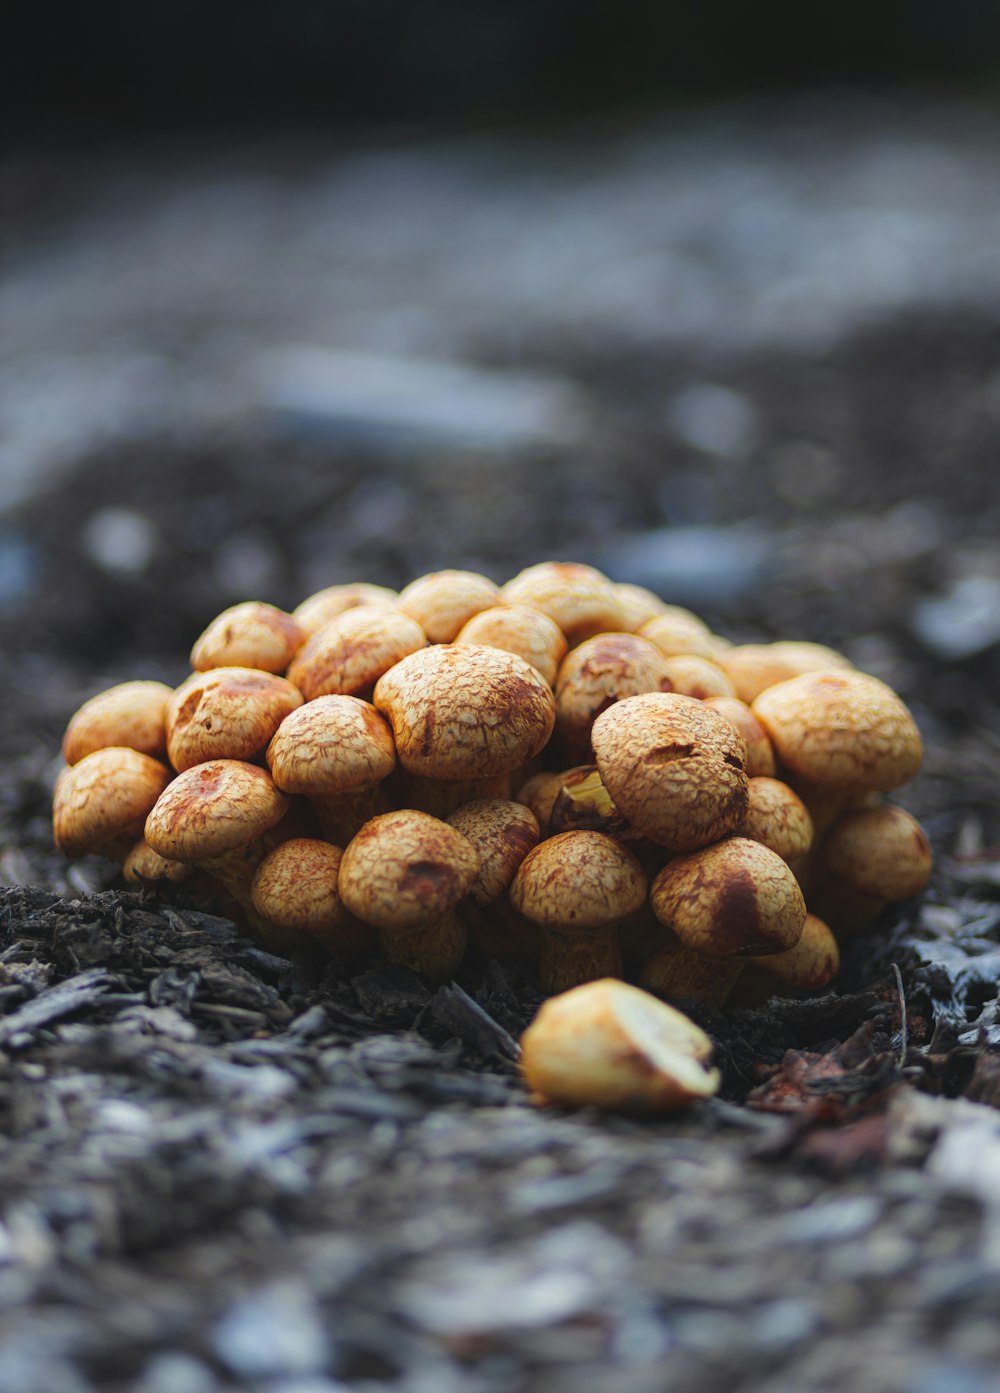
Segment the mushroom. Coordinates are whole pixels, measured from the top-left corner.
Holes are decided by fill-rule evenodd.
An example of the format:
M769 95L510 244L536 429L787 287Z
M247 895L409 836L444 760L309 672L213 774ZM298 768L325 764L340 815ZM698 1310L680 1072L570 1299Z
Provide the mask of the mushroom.
M500 592L506 604L523 604L545 613L560 627L570 647L600 632L621 631L624 620L624 610L611 581L597 569L580 563L548 561L528 567L506 583Z
M567 651L567 642L559 626L544 613L524 605L506 604L484 609L467 621L455 638L454 643L488 646L511 652L532 664L550 686L554 686L559 666Z
M70 719L63 738L62 752L67 765L73 765L95 750L110 747L126 747L162 761L166 754L165 712L173 690L160 681L138 680L117 684L86 700Z
M397 592L386 587L363 582L333 584L311 595L296 607L291 615L309 638L332 620L348 610L363 606L394 609L398 598Z
M244 667L225 667L194 673L172 694L167 711L167 749L171 763L180 772L204 762L219 759L252 760L262 752L285 716L303 703L301 692L291 682L270 673Z
M189 864L165 858L154 852L142 836L131 848L124 860L122 871L124 879L131 884L146 887L165 882L176 885L188 883L198 876L197 868Z
M379 931L380 951L389 962L405 965L437 981L451 978L464 957L467 938L465 927L454 911L474 885L479 869L479 856L472 844L458 831L441 820L416 810L404 809L377 816L365 824L344 850L338 881L340 896L350 912Z
M556 712L556 733L566 764L586 762L591 753L590 735L594 720L603 711L624 698L642 693L672 691L672 681L667 669L667 661L654 645L637 635L624 633L602 633L585 640L569 652L560 667L555 688Z
M706 1034L679 1011L636 988L611 977L586 983L546 1000L521 1039L521 1072L536 1102L578 1106L594 1106L634 1113L669 1112L716 1093L719 1085L719 1071L709 1067L713 1044Z
M811 817L804 803L788 785L777 779L761 776L749 779L748 808L737 834L759 842L788 862L792 862L808 852L813 842L813 826Z
M739 981L732 1004L747 1006L758 1005L772 995L783 995L797 991L817 991L828 985L835 977L840 965L840 953L836 938L828 925L814 914L807 913L800 939L793 947L781 953L757 957L748 963Z
M563 787L562 774L543 770L531 776L516 791L516 800L529 808L537 819L542 837L548 836L550 818L553 806Z
M678 693L702 700L709 698L734 698L735 690L730 680L717 661L705 657L689 654L678 654L665 659L666 669L673 690Z
M451 643L467 621L475 615L498 604L500 597L499 587L485 576L465 570L442 570L422 576L408 584L399 594L398 609L418 623L431 643Z
M776 771L774 752L766 731L746 703L734 697L709 696L703 699L705 706L716 711L730 720L742 737L746 751L746 772L749 778L762 776L773 777Z
M833 669L853 670L853 666L848 659L835 650L824 645L803 641L778 641L768 644L750 644L733 646L717 658L720 664L729 676L740 699L751 705L762 692L779 683L808 672Z
M264 944L282 951L301 942L300 936L287 934L256 913L249 890L255 870L269 848L265 835L277 827L291 806L291 799L276 788L266 770L239 760L217 759L196 765L179 774L157 800L145 821L145 840L162 857L195 865L217 878L244 909L249 925L256 930Z
M640 976L641 985L660 996L703 1000L721 1006L738 977L746 958L784 952L799 942L807 910L799 885L789 867L773 850L744 837L732 837L669 862L654 879L649 898L656 917L676 936L681 948L672 943L646 961Z
M557 835L540 843L523 861L510 886L509 896L514 908L542 929L539 951L539 976L543 990L551 994L603 976L621 976L622 967L617 925L641 906L646 897L646 878L636 857L617 841L598 832L576 831Z
M670 693L653 693L628 698L607 709L593 724L592 741L601 777L614 803L640 833L669 850L688 851L708 844L732 832L741 823L747 808L748 782L743 768L745 753L741 737L729 720L693 699Z
M285 672L295 653L307 637L306 630L290 615L267 602L247 601L227 608L208 625L193 646L190 656L191 667L198 671L227 667L253 668L280 675Z
M132 748L110 746L93 751L60 773L55 784L53 800L53 833L56 848L70 860L95 853L117 861L122 861L142 834L147 815L171 781L172 773L164 764Z
M344 694L369 700L377 680L401 659L425 646L427 637L416 622L398 611L381 606L362 605L343 612L314 633L299 651L289 669L288 676L309 700L328 694Z
M715 658L718 650L716 639L705 622L692 612L678 606L665 606L664 610L639 627L637 633L655 646L666 657L685 655L699 656L710 660Z
M845 882L861 894L890 902L904 900L921 892L929 881L933 863L932 853L926 834L917 819L900 807L889 805L853 807L842 814L827 833L820 852L821 863L828 876Z
M284 932L309 935L335 956L348 958L375 949L375 936L370 927L353 916L343 904L338 885L343 849L325 841L309 838L292 838L271 850L258 865L250 887L251 900L258 914Z
M537 933L532 926L515 914L505 894L514 875L526 856L538 844L540 833L539 824L531 810L521 803L502 799L480 799L463 804L449 816L448 823L468 839L479 855L479 871L459 912L467 921L476 947L488 958L513 953L534 957L537 947Z
M622 625L623 631L632 633L638 631L644 623L668 610L666 603L652 591L644 587L626 582L614 582L612 588L623 610Z
M914 776L922 763L922 743L911 713L892 689L874 677L850 670L809 672L767 688L753 703L752 710L768 732L777 756L791 782L802 780L808 785L844 795L871 792L885 792L898 787Z
M389 725L372 704L347 695L326 695L303 704L286 716L268 744L266 759L276 786L285 793L306 795L315 810L324 836L337 845L347 842L369 818L390 808L381 786L396 765L395 745Z

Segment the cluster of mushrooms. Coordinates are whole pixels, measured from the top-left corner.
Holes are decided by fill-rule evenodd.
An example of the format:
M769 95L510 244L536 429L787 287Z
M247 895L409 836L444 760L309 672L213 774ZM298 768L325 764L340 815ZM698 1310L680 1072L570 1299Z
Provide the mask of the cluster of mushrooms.
M499 586L480 574L450 569L422 576L398 593L365 583L330 586L287 613L261 601L235 605L213 620L191 650L192 675L175 690L151 680L122 683L88 700L68 723L54 799L55 844L70 858L95 853L122 861L125 879L142 887L170 882L220 897L275 952L319 942L341 961L372 951L441 982L453 975L469 951L532 958L547 996L592 983L586 998L644 1032L654 997L747 1005L777 991L821 988L838 970L838 938L925 886L932 866L927 838L913 816L882 798L915 775L923 758L920 737L909 710L891 689L826 646L801 642L732 646L694 614L582 564L544 561ZM696 1067L708 1078L701 1041L695 1042Z

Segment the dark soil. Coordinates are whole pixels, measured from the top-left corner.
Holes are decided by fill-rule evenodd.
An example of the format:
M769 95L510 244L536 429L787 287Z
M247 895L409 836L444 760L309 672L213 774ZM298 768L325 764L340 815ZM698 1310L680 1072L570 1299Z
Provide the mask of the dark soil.
M155 439L99 456L5 522L5 539L29 550L34 583L0 612L8 682L0 740L0 1008L3 1209L0 1230L0 1393L106 1390L183 1393L239 1388L301 1393L371 1390L822 1390L986 1390L995 1387L1000 1073L1000 651L994 644L948 661L921 640L916 606L968 576L998 577L997 324L969 317L899 321L819 357L550 354L589 391L601 426L578 457L485 462L465 457L401 463L277 435L229 436L197 446ZM438 990L372 962L344 981L325 962L276 959L196 904L131 894L103 862L67 866L51 847L47 810L64 720L87 694L130 676L183 677L190 642L256 576L272 601L291 605L322 584L351 577L396 585L437 566L473 566L501 579L549 555L596 561L625 574L650 528L715 528L700 535L725 583L681 598L734 638L803 637L834 643L904 692L928 740L927 769L901 798L929 827L938 869L923 901L898 907L850 946L837 993L732 1015L695 1012L717 1040L724 1096L681 1117L651 1122L533 1109L518 1082L512 1042L537 1007L537 990L518 964L470 964L460 982ZM677 443L660 410L665 387L693 379L725 385L753 403L762 428L742 456L720 459ZM157 540L148 566L130 577L102 570L81 540L84 521L111 506L151 519ZM733 574L725 528L762 539L768 559L749 579Z

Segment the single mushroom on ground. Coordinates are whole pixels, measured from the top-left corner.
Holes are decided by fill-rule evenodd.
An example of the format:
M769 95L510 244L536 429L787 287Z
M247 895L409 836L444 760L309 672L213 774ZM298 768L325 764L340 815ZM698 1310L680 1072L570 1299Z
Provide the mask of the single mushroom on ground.
M499 587L485 576L465 570L442 570L422 576L411 582L400 592L397 604L399 611L417 622L431 643L447 643L453 640L467 621L480 612L498 604L500 599Z
M190 658L191 665L197 672L222 667L241 667L257 669L279 675L285 672L294 655L307 637L305 629L288 613L266 602L246 601L228 608L211 621L192 647Z
M150 847L162 857L195 865L216 877L243 908L250 926L258 933L263 943L280 951L301 943L301 936L281 930L258 914L253 905L250 889L255 869L270 848L266 836L283 820L291 805L291 798L277 790L266 770L241 761L221 759L198 764L178 775L158 799L145 821L145 838Z
M293 838L272 849L260 862L253 877L250 892L254 908L266 921L289 933L309 935L336 957L350 958L375 949L375 931L347 911L339 892L339 871L343 853L342 849L325 841L309 838Z
M250 761L261 755L284 717L302 704L302 694L290 681L260 670L240 667L225 667L192 674L172 695L167 712L167 747L170 760L176 770L183 771L210 760L229 759Z
M479 870L479 854L460 832L439 819L414 809L402 809L375 817L365 824L344 850L338 882L341 899L351 913L378 930L382 955L390 962L405 965L435 980L446 980L458 969L466 951L467 931L454 911L472 888Z
M745 751L742 739L731 722L694 699L670 693L652 693L628 698L608 708L594 723L591 738L600 775L615 804L637 831L670 850L687 851L709 844L734 831L746 813L749 786L744 769Z
M743 837L732 837L672 861L657 874L650 889L650 902L657 917L680 943L679 950L674 942L645 962L640 979L641 985L663 997L698 999L717 1005L723 1004L748 958L784 952L795 946L801 936L807 911L800 887L786 862L762 844Z
M587 761L591 755L591 732L595 718L619 700L642 693L670 692L673 686L665 658L653 644L634 634L614 632L598 634L582 642L568 653L560 666L555 687L556 713L555 732L565 765L573 765Z
M137 680L117 684L86 700L70 719L63 738L62 752L67 765L74 765L87 755L99 749L111 747L126 747L162 761L166 754L166 710L173 690L161 681Z
M55 845L62 854L71 859L95 853L122 862L142 834L147 815L171 781L173 774L165 765L149 756L130 748L113 746L95 750L61 771L56 781L53 798L53 830Z
M713 1044L707 1035L683 1014L643 991L611 977L586 983L547 1000L521 1038L521 1072L536 1101L571 1106L594 1106L635 1113L669 1112L714 1094L719 1086L719 1072L709 1066Z
M370 703L347 695L326 695L303 704L286 716L268 744L266 757L275 785L285 793L306 795L315 810L324 836L337 845L347 843L370 817L390 809L381 785L397 765L392 732L387 722Z
M622 630L626 613L610 579L592 566L579 563L547 561L530 566L508 581L501 589L502 600L508 604L521 604L542 611L559 626L571 647L598 633Z
M435 804L444 816L462 803L481 796L506 796L506 787L485 782L499 778L505 780L547 745L556 713L551 690L531 665L510 653L495 648L460 645L436 645L409 655L388 671L376 685L373 701L392 726L399 763L408 775L435 782Z
M510 885L509 897L515 909L542 929L539 947L539 976L543 990L551 994L599 977L622 975L622 961L617 929L620 922L644 904L647 882L637 857L618 842L600 832L574 831L548 838L527 855Z
M378 605L362 605L342 612L314 633L299 651L289 668L288 676L309 701L326 694L346 694L369 700L377 680L401 659L426 646L426 636L419 624L401 612Z

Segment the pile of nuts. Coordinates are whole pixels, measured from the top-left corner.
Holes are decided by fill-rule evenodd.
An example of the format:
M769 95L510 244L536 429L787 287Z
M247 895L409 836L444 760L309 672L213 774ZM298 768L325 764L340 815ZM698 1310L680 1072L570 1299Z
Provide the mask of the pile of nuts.
M546 995L606 979L631 979L660 998L750 1004L775 992L822 987L838 970L838 939L924 887L932 867L928 842L916 819L881 797L913 778L923 758L920 736L907 707L889 687L822 645L800 642L733 646L692 613L578 563L544 562L498 586L478 573L447 570L424 575L398 593L370 584L332 585L287 613L261 601L235 605L211 623L191 650L192 675L175 690L155 681L124 682L84 703L66 729L53 813L56 845L70 858L95 853L122 861L126 880L141 886L170 882L232 902L263 944L282 952L317 941L342 961L373 950L438 982L453 975L469 951L533 958ZM630 997L627 1019L646 1019Z

